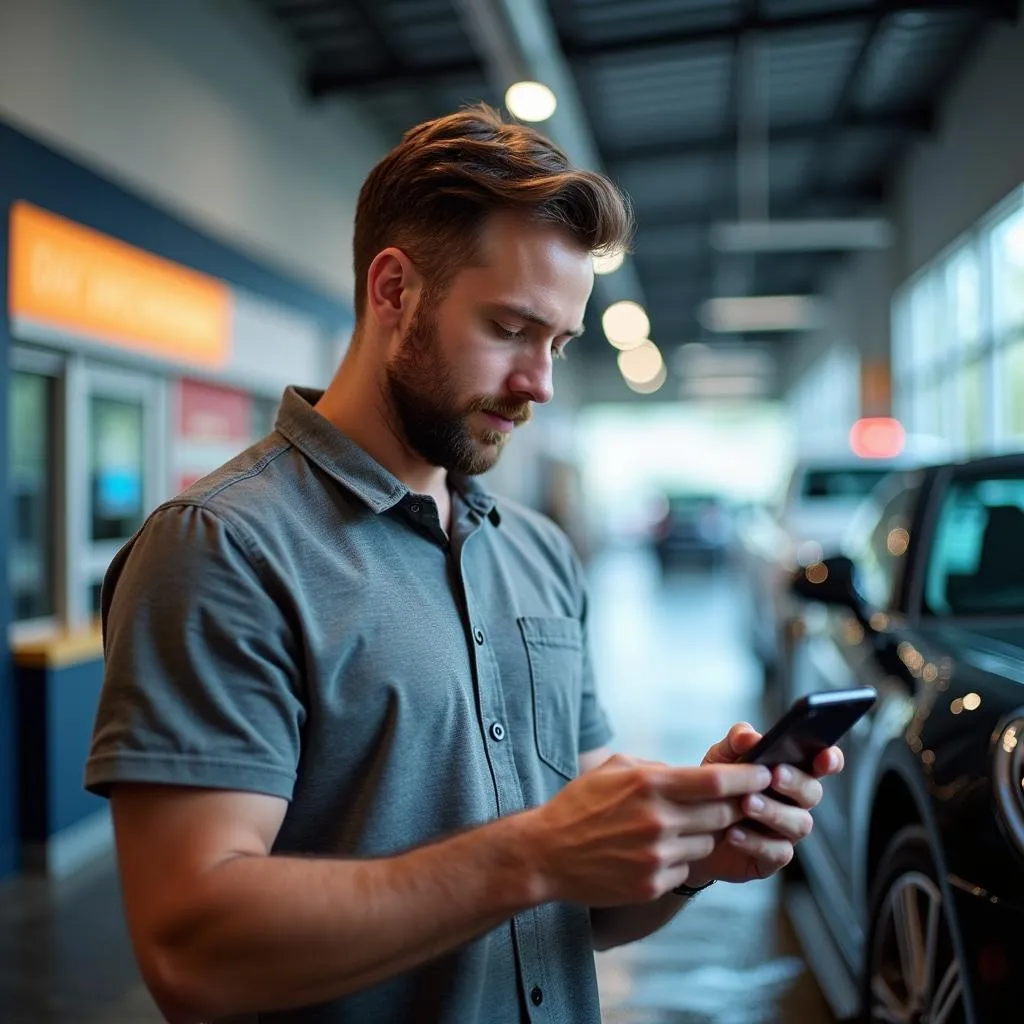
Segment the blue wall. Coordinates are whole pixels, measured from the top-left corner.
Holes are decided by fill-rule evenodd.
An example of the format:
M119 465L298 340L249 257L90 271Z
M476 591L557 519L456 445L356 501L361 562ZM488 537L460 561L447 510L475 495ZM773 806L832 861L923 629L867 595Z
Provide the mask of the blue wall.
M7 402L9 383L9 352L11 341L7 311L7 274L9 210L15 200L25 200L134 245L290 307L320 321L327 331L334 332L352 326L351 311L339 302L220 243L113 182L0 122L0 311L0 457L0 480L4 485L0 500L0 625L6 630L11 618L9 589L6 569L10 522L6 483L8 479ZM17 712L14 676L9 656L0 665L0 877L17 868L19 843ZM78 813L77 797L66 795L51 809L59 820ZM51 766L62 772L75 768L75 785L81 786L82 764L70 766L64 757ZM83 729L91 729L91 714L78 720ZM72 743L76 752L81 748L81 737ZM85 708L76 708L77 714L85 716ZM56 709L58 719L63 718L63 709Z

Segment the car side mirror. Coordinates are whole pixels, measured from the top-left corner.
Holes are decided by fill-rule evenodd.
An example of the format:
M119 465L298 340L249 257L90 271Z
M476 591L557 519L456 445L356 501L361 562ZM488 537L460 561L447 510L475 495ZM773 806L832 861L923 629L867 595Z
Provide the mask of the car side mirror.
M838 554L795 571L790 586L793 593L805 600L833 606L844 606L858 611L862 603L854 584L854 564L850 558Z

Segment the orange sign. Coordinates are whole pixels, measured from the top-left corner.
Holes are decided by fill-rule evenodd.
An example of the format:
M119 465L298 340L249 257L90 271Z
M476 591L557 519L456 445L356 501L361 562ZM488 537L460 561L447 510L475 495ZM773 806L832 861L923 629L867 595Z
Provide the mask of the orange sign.
M231 336L231 297L229 288L220 281L171 262L23 202L17 202L11 208L9 307L11 316L99 341L183 363L222 366L229 356Z

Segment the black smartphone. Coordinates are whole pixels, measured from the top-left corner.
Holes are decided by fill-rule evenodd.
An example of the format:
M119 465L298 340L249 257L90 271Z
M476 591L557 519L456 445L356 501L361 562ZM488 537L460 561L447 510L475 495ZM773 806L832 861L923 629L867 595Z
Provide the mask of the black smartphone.
M762 764L771 767L781 764L788 764L806 772L810 771L817 754L835 744L877 701L877 693L871 686L857 689L823 691L809 694L799 698L749 752L739 758L739 762Z

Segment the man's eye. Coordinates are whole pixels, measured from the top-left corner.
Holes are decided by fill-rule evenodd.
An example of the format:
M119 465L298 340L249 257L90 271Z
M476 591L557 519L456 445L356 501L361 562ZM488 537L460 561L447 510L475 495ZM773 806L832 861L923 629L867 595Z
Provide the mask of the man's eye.
M519 331L509 329L494 321L493 325L496 332L500 337L511 340L520 338L524 335Z

